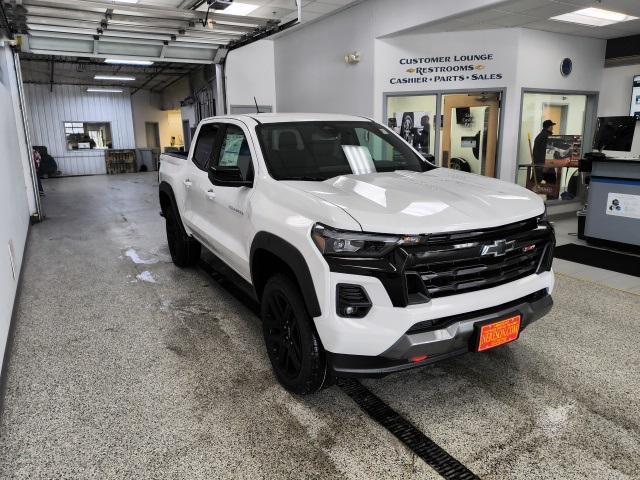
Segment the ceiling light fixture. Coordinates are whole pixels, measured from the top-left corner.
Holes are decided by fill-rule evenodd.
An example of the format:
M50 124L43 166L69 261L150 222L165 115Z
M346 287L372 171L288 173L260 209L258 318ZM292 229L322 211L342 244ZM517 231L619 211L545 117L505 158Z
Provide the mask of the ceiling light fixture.
M121 76L98 75L97 75L95 75L94 78L96 80L103 80L122 81L136 81L135 77Z
M133 4L138 3L139 0L115 0L116 3L126 3Z
M613 11L591 7L556 16L550 18L550 20L573 23L584 25L599 27L639 19L637 17Z
M122 93L123 91L122 89L118 89L98 88L87 88L86 92L97 93Z
M103 63L112 64L125 65L129 65L148 66L153 65L154 61L136 60L131 60L119 59L107 58Z
M259 7L259 5L248 4L244 3L236 2L235 1L229 6L223 10L216 10L216 13L233 15L244 16L248 15Z

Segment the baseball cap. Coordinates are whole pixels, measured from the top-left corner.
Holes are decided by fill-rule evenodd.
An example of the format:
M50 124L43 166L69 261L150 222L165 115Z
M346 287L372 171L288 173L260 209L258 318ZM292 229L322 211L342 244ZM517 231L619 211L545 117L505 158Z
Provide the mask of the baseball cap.
M545 129L551 126L555 126L557 124L550 120L545 120L542 125Z

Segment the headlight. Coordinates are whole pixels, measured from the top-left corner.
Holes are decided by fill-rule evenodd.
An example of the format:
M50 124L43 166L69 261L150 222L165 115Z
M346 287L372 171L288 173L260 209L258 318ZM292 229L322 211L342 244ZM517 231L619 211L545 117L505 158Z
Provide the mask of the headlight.
M415 245L423 243L426 237L420 236L411 236L389 235L337 230L319 223L312 228L311 235L313 240L317 247L323 255L334 256L373 257L380 257L385 255L395 247L399 245Z
M548 220L548 218L547 205L545 204L544 208L544 212L538 217L538 221L544 221Z

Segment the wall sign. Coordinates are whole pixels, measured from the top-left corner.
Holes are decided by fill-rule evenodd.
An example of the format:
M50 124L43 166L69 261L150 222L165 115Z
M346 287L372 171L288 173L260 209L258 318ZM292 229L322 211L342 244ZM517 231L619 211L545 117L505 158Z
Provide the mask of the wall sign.
M500 80L504 77L502 71L495 71L494 53L471 53L466 54L439 56L415 57L399 58L398 65L402 70L388 80L391 85L442 83L450 83L474 81Z

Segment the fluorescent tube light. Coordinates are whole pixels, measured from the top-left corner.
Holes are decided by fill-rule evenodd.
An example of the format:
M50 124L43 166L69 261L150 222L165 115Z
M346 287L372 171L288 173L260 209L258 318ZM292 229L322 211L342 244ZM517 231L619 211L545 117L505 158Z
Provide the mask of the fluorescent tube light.
M613 11L591 7L556 16L550 18L550 20L566 22L597 27L611 25L617 23L639 19L637 17Z
M105 59L104 63L110 64L129 65L133 65L148 66L153 65L154 61L138 60L132 60L118 59L109 58Z
M120 3L126 3L133 4L138 3L139 0L115 0L115 2Z
M96 80L102 80L121 81L136 81L135 77L121 76L99 75L95 75L94 78Z
M101 88L90 88L92 87L86 89L87 92L98 93L121 93L124 91L121 89Z
M244 16L248 15L259 7L259 5L255 5L237 2L233 2L230 6L223 10L216 10L216 13L232 15Z

